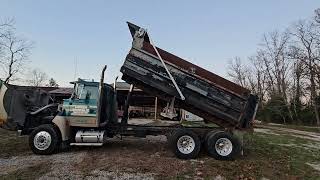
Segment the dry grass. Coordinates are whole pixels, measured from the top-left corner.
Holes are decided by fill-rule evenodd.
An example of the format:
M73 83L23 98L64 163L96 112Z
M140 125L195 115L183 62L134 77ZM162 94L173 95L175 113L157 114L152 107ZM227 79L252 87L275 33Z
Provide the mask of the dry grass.
M278 135L256 133L252 134L247 134L245 138L245 154L234 161L219 161L209 157L202 151L199 158L195 160L183 160L177 159L169 149L167 143L162 138L149 138L145 139L135 138L115 139L110 141L102 147L74 147L68 152L60 152L67 162L68 156L83 154L78 157L79 161L73 163L72 159L66 164L56 165L52 159L58 155L46 156L41 156L42 161L37 164L19 169L9 173L2 177L0 179L35 179L54 170L53 167L61 166L62 169L69 169L63 177L70 179L93 177L100 177L94 172L112 172L111 175L122 173L133 174L136 179L143 177L153 177L157 179L189 179L200 178L211 179L215 177L220 176L230 179L259 179L263 177L271 179L316 179L320 176L320 172L316 170L306 163L320 164L320 151L316 148L306 148L305 144L311 144L315 142L284 134ZM34 156L28 147L27 138L16 137L15 132L9 132L4 130L0 130L0 165L2 160L10 158L14 156L23 157ZM43 166L44 161L49 163ZM62 166L69 166L65 168ZM146 174L149 176L142 176Z
M16 132L15 131L11 131L5 130L0 128L0 158L2 158L20 155L24 155L31 154L30 148L29 148L28 144L28 140L27 136L19 137L18 137Z

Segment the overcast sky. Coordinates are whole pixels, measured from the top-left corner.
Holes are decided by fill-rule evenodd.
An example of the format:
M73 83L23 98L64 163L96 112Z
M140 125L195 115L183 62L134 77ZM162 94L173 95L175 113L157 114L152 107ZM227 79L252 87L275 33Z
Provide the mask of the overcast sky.
M179 1L167 0L156 1L146 0L127 1L87 0L53 0L49 1L39 0L0 0L0 19L11 17L15 18L18 34L35 42L34 48L30 57L32 67L39 68L58 81L61 86L65 86L74 79L75 69L75 61L77 61L77 76L88 79L98 80L103 65L108 64L106 79L111 83L116 76L121 75L119 70L131 45L131 37L126 24L129 21L141 26L147 28L153 40L157 46L222 76L226 76L226 66L229 59L235 56L245 58L254 54L263 34L278 29L283 30L295 21L313 16L314 10L320 7L320 0L268 0L216 1L212 0L194 1L183 0Z

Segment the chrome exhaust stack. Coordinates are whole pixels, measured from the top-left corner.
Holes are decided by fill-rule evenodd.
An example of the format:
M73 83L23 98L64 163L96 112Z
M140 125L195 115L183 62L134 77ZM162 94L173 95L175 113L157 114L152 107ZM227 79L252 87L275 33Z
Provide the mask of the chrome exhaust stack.
M103 102L102 104L103 98L102 98L104 91L104 78L105 72L107 68L106 64L103 69L101 74L101 78L99 84L99 98L97 106L97 123L99 126L100 127L105 125L105 123L101 123L102 121L101 116L103 106L102 108L102 106Z

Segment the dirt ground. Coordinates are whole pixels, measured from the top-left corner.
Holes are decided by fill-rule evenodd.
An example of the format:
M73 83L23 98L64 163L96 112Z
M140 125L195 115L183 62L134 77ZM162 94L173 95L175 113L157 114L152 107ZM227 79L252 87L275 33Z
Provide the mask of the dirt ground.
M0 179L214 179L218 180L227 179L318 179L320 176L320 134L299 131L288 129L277 129L267 126L258 129L252 134L245 135L245 143L244 156L239 157L234 161L219 161L207 156L203 149L198 159L191 160L183 160L177 159L169 149L165 136L149 136L146 138L139 138L127 137L122 139L118 138L111 139L102 147L73 147L69 150L52 155L46 156L39 156L32 153L28 146L28 142L26 137L17 137L14 132L4 130L0 129Z

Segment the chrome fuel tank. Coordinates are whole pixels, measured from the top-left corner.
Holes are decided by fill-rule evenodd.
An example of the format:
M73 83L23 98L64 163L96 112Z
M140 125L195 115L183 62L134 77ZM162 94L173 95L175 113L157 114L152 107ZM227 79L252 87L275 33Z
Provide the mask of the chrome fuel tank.
M76 134L75 139L76 143L103 143L104 141L104 135L105 131L88 130L79 130Z

